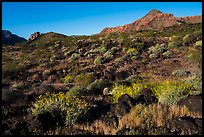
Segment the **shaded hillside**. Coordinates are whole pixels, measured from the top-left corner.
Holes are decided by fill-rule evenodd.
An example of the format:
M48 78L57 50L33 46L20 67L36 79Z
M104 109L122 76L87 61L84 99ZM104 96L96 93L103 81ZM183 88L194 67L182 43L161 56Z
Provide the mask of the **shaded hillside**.
M25 38L23 38L11 33L10 31L6 30L2 30L2 45L14 45L18 43L21 43L27 41Z
M184 23L201 23L202 21L202 16L198 16L180 17L176 17L172 14L169 14L163 13L160 11L154 9L150 11L150 12L140 19L135 21L134 22L129 24L125 24L124 26L119 26L111 28L106 28L101 31L101 34L108 34L114 32L123 32L135 30L143 30L154 29L158 29L168 27L175 25L180 25Z

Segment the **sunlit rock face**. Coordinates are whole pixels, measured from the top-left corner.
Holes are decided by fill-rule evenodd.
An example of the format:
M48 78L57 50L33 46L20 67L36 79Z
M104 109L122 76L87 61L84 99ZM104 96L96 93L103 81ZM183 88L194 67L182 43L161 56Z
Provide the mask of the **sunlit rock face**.
M124 32L134 30L141 30L154 29L158 29L168 27L175 25L179 25L182 23L201 23L202 21L202 16L194 16L180 17L176 17L172 14L162 13L162 12L155 9L154 9L150 11L150 12L140 19L133 22L133 23L122 25L124 26L119 26L110 28L106 28L101 31L101 34L107 34L115 32Z

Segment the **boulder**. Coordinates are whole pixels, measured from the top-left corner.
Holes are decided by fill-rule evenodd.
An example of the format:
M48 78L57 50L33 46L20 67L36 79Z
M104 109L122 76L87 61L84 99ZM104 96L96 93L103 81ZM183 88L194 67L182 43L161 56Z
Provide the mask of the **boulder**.
M121 96L118 98L118 104L116 105L117 109L117 114L121 116L122 116L127 113L129 113L131 108L135 105L135 100L127 94L125 94Z
M39 121L41 128L42 126L43 131L47 131L51 129L52 130L56 128L58 126L64 126L63 116L62 115L60 111L59 110L55 110L55 111L51 113L55 114L53 116L50 112L46 112L38 115L37 117L37 121Z
M116 79L116 80L120 81L121 80L126 80L124 79L128 78L129 75L127 71L125 70L121 70L123 71L116 71L115 75Z
M158 100L150 89L145 88L141 90L141 94L136 100L137 105L139 103L147 105L154 103L157 103L158 101Z
M201 118L185 117L176 117L172 119L171 130L177 134L180 135L202 135L202 123L199 123L203 120Z
M110 91L111 90L107 87L103 89L103 95L108 95Z
M180 100L177 104L181 106L184 106L185 105L189 110L193 112L197 112L201 114L202 114L202 95L200 94L201 95L192 96L188 96L187 98Z
M110 111L110 103L106 101L108 100L103 99L101 99L103 100L95 101L92 107L84 114L80 115L78 119L77 120L78 123L83 123L87 122L91 123L98 119L100 119L104 114L105 116L107 112Z

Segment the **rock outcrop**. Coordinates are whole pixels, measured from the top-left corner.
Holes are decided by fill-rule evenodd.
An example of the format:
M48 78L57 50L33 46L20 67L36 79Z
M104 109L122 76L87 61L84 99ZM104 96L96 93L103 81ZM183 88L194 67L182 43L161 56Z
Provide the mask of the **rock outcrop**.
M154 29L158 29L168 27L175 25L179 25L183 23L201 23L202 21L202 16L194 16L180 17L176 17L172 14L169 14L163 13L160 11L154 9L150 11L150 12L140 19L133 22L133 23L122 25L124 26L119 26L110 28L106 28L101 31L101 34L108 34L114 32L124 32L134 30L141 30Z
M41 34L40 32L36 32L32 34L31 34L28 40L32 41L33 40L39 37Z
M172 121L172 125L171 129L174 133L175 131L177 135L202 135L202 120L201 118L185 117L175 117L177 118L173 118Z
M156 97L150 89L145 88L141 90L141 95L136 99L136 103L139 104L139 103L147 105L154 103L158 103L158 99Z
M187 98L180 100L177 104L181 106L186 106L190 111L195 112L202 114L202 94L198 94L200 95L192 96L188 96Z

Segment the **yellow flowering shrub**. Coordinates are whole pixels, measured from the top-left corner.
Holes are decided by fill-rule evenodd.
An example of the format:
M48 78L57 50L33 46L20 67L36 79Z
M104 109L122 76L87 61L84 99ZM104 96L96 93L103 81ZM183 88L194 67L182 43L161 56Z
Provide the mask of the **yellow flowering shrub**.
M117 99L124 94L127 94L132 97L135 97L139 95L140 91L144 86L142 83L134 83L130 86L128 86L115 84L112 90L112 98L114 103L115 103L119 100Z
M143 88L147 88L151 90L152 90L153 94L157 97L160 103L165 104L171 105L175 104L180 100L186 97L191 94L192 94L192 91L191 90L193 89L199 92L201 89L202 82L201 82L197 79L191 79L191 81L188 80L180 81L167 80L163 82L141 82L133 83L129 86L121 85L117 85L119 84L114 85L112 91L111 91L113 103L115 103L117 102L119 97L124 94L127 94L132 97L135 98L140 95L140 93Z
M30 110L32 115L37 116L40 114L42 114L48 112L54 115L55 110L56 110L60 111L63 118L65 122L65 125L68 126L75 124L76 121L79 116L84 113L88 110L90 106L88 102L87 102L85 98L80 98L76 96L70 96L61 92L57 94L53 93L48 93L44 96L46 97L39 96L36 101L32 103L31 108Z

